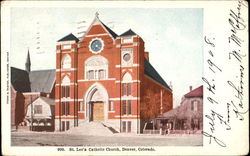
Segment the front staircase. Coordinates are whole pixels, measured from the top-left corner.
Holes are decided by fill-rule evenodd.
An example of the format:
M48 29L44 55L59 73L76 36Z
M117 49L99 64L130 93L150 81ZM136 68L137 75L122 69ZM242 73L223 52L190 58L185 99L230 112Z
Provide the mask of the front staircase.
M70 130L66 131L66 133L75 134L84 135L101 136L110 136L114 134L115 133L117 133L117 131L108 126L101 122L88 122L86 121L81 123L77 126L79 127L73 127L69 129Z

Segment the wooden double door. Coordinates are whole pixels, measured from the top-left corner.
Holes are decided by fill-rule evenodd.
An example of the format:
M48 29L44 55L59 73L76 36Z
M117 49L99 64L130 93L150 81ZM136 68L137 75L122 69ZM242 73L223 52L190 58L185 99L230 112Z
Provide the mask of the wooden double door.
M92 121L104 121L104 103L102 102L92 102L91 107L91 117Z

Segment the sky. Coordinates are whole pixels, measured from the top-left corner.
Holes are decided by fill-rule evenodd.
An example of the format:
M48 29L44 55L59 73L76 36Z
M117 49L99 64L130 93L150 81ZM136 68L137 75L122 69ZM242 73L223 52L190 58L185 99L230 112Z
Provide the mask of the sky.
M149 58L150 62L162 77L168 84L172 83L173 89L174 107L179 105L184 94L189 93L189 85L194 89L202 85L203 65L203 9L195 8L196 9L172 8L70 8L11 8L11 49L10 54L11 66L24 69L28 50L29 49L31 60L31 70L55 69L56 57L56 44L59 39L71 33L79 37L82 34L77 34L86 30L94 19L96 11L99 13L99 19L119 35L128 30L131 29L143 39L145 43L145 51L149 51Z

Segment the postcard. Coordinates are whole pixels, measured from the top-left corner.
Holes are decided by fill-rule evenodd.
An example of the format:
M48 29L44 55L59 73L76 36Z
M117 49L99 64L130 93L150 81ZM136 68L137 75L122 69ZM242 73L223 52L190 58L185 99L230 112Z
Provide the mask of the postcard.
M248 2L243 0L232 1L66 1L1 1L1 99L2 143L3 155L247 155L249 151L249 121L248 42Z

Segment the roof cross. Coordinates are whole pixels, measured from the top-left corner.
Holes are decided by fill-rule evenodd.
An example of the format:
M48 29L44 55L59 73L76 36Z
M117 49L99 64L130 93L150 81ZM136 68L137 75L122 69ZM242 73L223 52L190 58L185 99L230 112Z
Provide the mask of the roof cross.
M96 18L99 18L99 13L97 11L95 14Z

